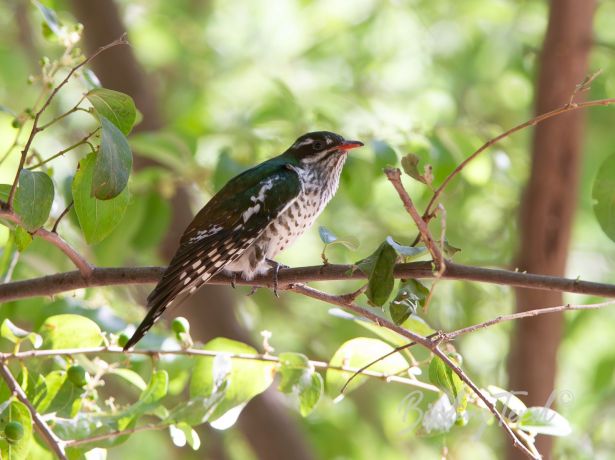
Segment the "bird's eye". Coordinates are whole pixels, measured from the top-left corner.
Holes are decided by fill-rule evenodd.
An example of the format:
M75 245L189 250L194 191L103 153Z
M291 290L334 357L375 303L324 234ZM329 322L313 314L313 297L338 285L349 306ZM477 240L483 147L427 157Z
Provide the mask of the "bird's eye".
M313 148L313 149L317 151L322 150L323 146L323 143L319 141L317 141L312 144Z

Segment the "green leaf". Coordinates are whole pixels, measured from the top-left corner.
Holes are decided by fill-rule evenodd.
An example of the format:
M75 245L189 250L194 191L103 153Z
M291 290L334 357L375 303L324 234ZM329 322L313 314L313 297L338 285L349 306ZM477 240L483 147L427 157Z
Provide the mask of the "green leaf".
M184 422L191 426L196 426L208 421L219 403L224 399L226 388L228 382L225 381L222 386L217 389L213 394L208 397L201 396L193 398L186 402L181 403L170 411L166 421L179 422Z
M394 348L378 339L359 337L345 342L335 353L329 364L335 367L344 367L356 370L392 352ZM395 353L373 364L368 370L389 375L397 374L410 367L405 358L399 353ZM326 385L328 394L337 395L353 373L352 371L342 371L329 368L326 373ZM346 392L354 390L366 381L367 377L357 375L348 386Z
M604 232L611 240L615 241L615 154L608 157L601 165L593 184L592 193L592 197L595 203L593 209L596 217L600 226Z
M32 426L32 420L30 412L24 404L18 401L14 400L0 414L0 432L4 433L7 424L14 426L17 422L23 430L20 439L9 443L6 439L0 436L0 458L12 460L20 460L28 458L28 454L31 448L33 439Z
M31 234L22 227L18 225L13 232L16 245L19 252L24 252L31 243L33 239Z
M401 158L401 164L404 172L416 180L430 186L433 181L433 176L432 169L431 165L426 165L422 175L419 171L418 164L420 160L418 156L414 154L409 154Z
M313 410L321 399L324 389L323 377L317 372L312 372L307 385L303 385L299 393L300 408L300 412L303 417L308 416Z
M41 326L39 331L44 340L45 348L58 349L83 348L94 347L98 346L102 341L102 334L98 325L90 319L79 315L71 314L62 314L48 317Z
M278 371L281 377L278 389L284 393L296 393L299 398L301 416L307 416L314 409L321 397L324 385L320 374L316 372L306 356L299 353L292 353L288 352L279 354L280 365Z
M508 391L493 385L489 385L487 388L492 397L496 399L496 407L505 418L516 421L520 415L524 413L527 409L526 405L512 393Z
M448 258L452 258L456 253L461 251L461 249L451 245L446 239L443 246L445 254Z
M436 356L434 356L431 361L429 367L429 378L432 383L446 393L452 405L456 407L461 403L465 395L465 390L462 382L458 375L453 372L451 368L446 365L443 360Z
M398 243L390 236L386 237L386 242L394 248L400 256L404 257L408 261L416 259L429 252L424 245L416 246L408 246L402 245Z
M20 343L25 340L29 340L35 348L39 348L43 342L42 338L40 335L33 332L30 332L20 328L15 325L8 319L5 319L0 327L0 336L5 338L14 343Z
M43 5L37 0L33 0L33 2L42 14L44 20L46 25L56 36L61 37L63 36L61 24L57 16L55 11Z
M46 173L38 171L33 172L23 168L20 174L14 202L15 211L20 218L25 229L32 232L41 227L48 219L54 196L54 188L52 180Z
M325 227L321 226L319 228L319 233L321 240L327 246L335 244L340 244L351 250L356 250L359 246L358 240L354 237L350 237L340 238L338 237Z
M97 244L107 237L121 221L128 205L130 195L127 189L113 199L102 201L91 196L93 170L97 155L93 153L82 159L72 184L72 193L74 201L74 207L82 230L88 244Z
M146 388L147 384L140 375L136 372L130 369L122 368L110 368L108 371L109 374L117 375L118 376L130 383L142 391Z
M69 380L65 371L56 371L51 372L45 376L46 392L37 407L37 410L42 413L55 413L60 417L74 417L79 412L85 393L83 389L76 386Z
M367 258L357 263L359 269L369 277L366 294L371 304L378 306L382 306L388 299L394 287L394 267L397 260L397 251L389 244L385 240L374 253Z
M337 237L329 230L325 227L320 225L319 230L319 235L321 239L322 242L328 245L336 241Z
M87 92L87 98L94 108L97 114L101 119L101 124L103 118L110 122L121 131L124 135L128 135L134 126L136 118L136 108L133 100L129 95L116 91L104 88L97 88Z
M47 392L47 387L44 375L35 373L29 372L27 383L24 388L27 398L31 402L36 408L46 396Z
M308 358L304 355L299 353L286 352L279 355L279 359L280 365L278 371L280 375L280 382L278 388L282 393L291 393L296 385L298 385L305 374L313 369L309 362Z
M198 357L194 366L190 387L191 398L202 396L208 397L216 393L224 382L229 382L224 391L224 398L215 408L211 418L214 422L223 416L236 417L248 401L268 388L272 384L276 363L253 360L233 359L227 355L222 355L215 358L209 357ZM231 354L247 354L254 355L258 354L255 349L243 343L225 338L215 338L204 346L204 350L227 352ZM231 424L235 420L230 420Z
M518 423L520 428L525 431L535 434L541 434L553 436L568 436L572 431L570 424L564 417L555 411L547 407L529 407L521 416Z
M168 391L168 373L164 370L159 370L153 372L150 382L140 395L139 400L124 411L119 415L118 426L120 430L126 429L130 425L135 422L138 418L159 408L160 402L166 395Z
M123 133L104 116L100 116L102 131L100 149L96 157L92 179L92 185L91 192L94 197L100 200L109 200L115 198L126 188L131 170L132 166L132 153L128 141Z
M411 279L401 284L394 300L392 300L389 306L389 312L392 319L398 326L408 319L410 315L416 313L419 306L424 307L427 298L429 294L429 290L417 280Z

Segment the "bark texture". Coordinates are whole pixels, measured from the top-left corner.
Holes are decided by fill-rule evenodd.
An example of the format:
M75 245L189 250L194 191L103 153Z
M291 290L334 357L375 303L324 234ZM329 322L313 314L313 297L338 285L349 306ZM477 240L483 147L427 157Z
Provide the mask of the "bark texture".
M517 264L518 268L533 273L564 276L572 225L576 203L582 153L584 117L581 112L574 112L537 125L533 138L531 175L525 191L520 212L521 238ZM550 4L549 23L541 55L536 97L536 113L542 113L567 103L575 87L588 74L588 61L592 40L592 24L595 7L595 0L552 0ZM557 352L561 337L563 317L559 314L517 321L512 341L509 369L511 390L528 392L522 398L528 406L543 406L548 403L553 390L557 367ZM563 304L562 293L517 288L517 311ZM537 445L544 458L551 458L553 437L538 436ZM508 455L509 460L524 458L518 449L509 448Z
M249 402L237 423L259 459L289 458L291 451L293 459L308 460L314 458L297 424L276 395L267 392ZM105 87L123 92L132 96L143 117L142 123L135 128L135 132L157 130L163 127L163 120L159 110L155 91L143 68L137 60L131 47L124 46L114 48L100 55L91 65ZM237 322L233 312L234 303L228 288L217 286L206 286L182 304L181 313L190 320L192 334L195 339L205 342L212 338L222 336L246 342L251 342L250 334ZM77 18L85 27L85 43L89 53L122 35L125 31L117 5L111 0L98 0L94 1L72 0L73 10ZM189 205L190 199L186 190L180 188L172 200L173 220L167 236L161 247L161 254L164 260L170 260L176 250L179 238L193 216ZM135 169L151 164L150 160L135 157ZM218 442L214 452L208 452L212 458L223 458ZM212 433L206 436L211 439Z

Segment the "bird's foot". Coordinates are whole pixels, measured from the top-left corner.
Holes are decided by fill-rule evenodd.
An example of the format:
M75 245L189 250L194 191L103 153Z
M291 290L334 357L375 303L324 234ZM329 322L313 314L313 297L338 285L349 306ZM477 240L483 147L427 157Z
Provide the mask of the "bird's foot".
M266 262L272 267L273 271L273 292L276 297L279 298L278 289L278 278L279 270L282 268L289 268L287 265L281 264L275 261L270 259L266 259Z
M237 273L235 272L231 272L230 277L231 275L231 285L234 290L236 287L236 281Z

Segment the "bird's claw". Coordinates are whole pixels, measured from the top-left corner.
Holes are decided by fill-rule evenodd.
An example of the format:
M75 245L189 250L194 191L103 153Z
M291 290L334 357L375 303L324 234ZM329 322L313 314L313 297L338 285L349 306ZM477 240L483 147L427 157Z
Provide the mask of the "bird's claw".
M267 259L267 261L273 269L273 292L277 299L278 297L279 299L278 286L279 286L278 282L278 278L279 270L282 268L289 268L289 267L283 264L281 264L273 260Z
M233 289L237 288L236 287L236 276L237 276L236 272L231 272L231 281L230 283Z

